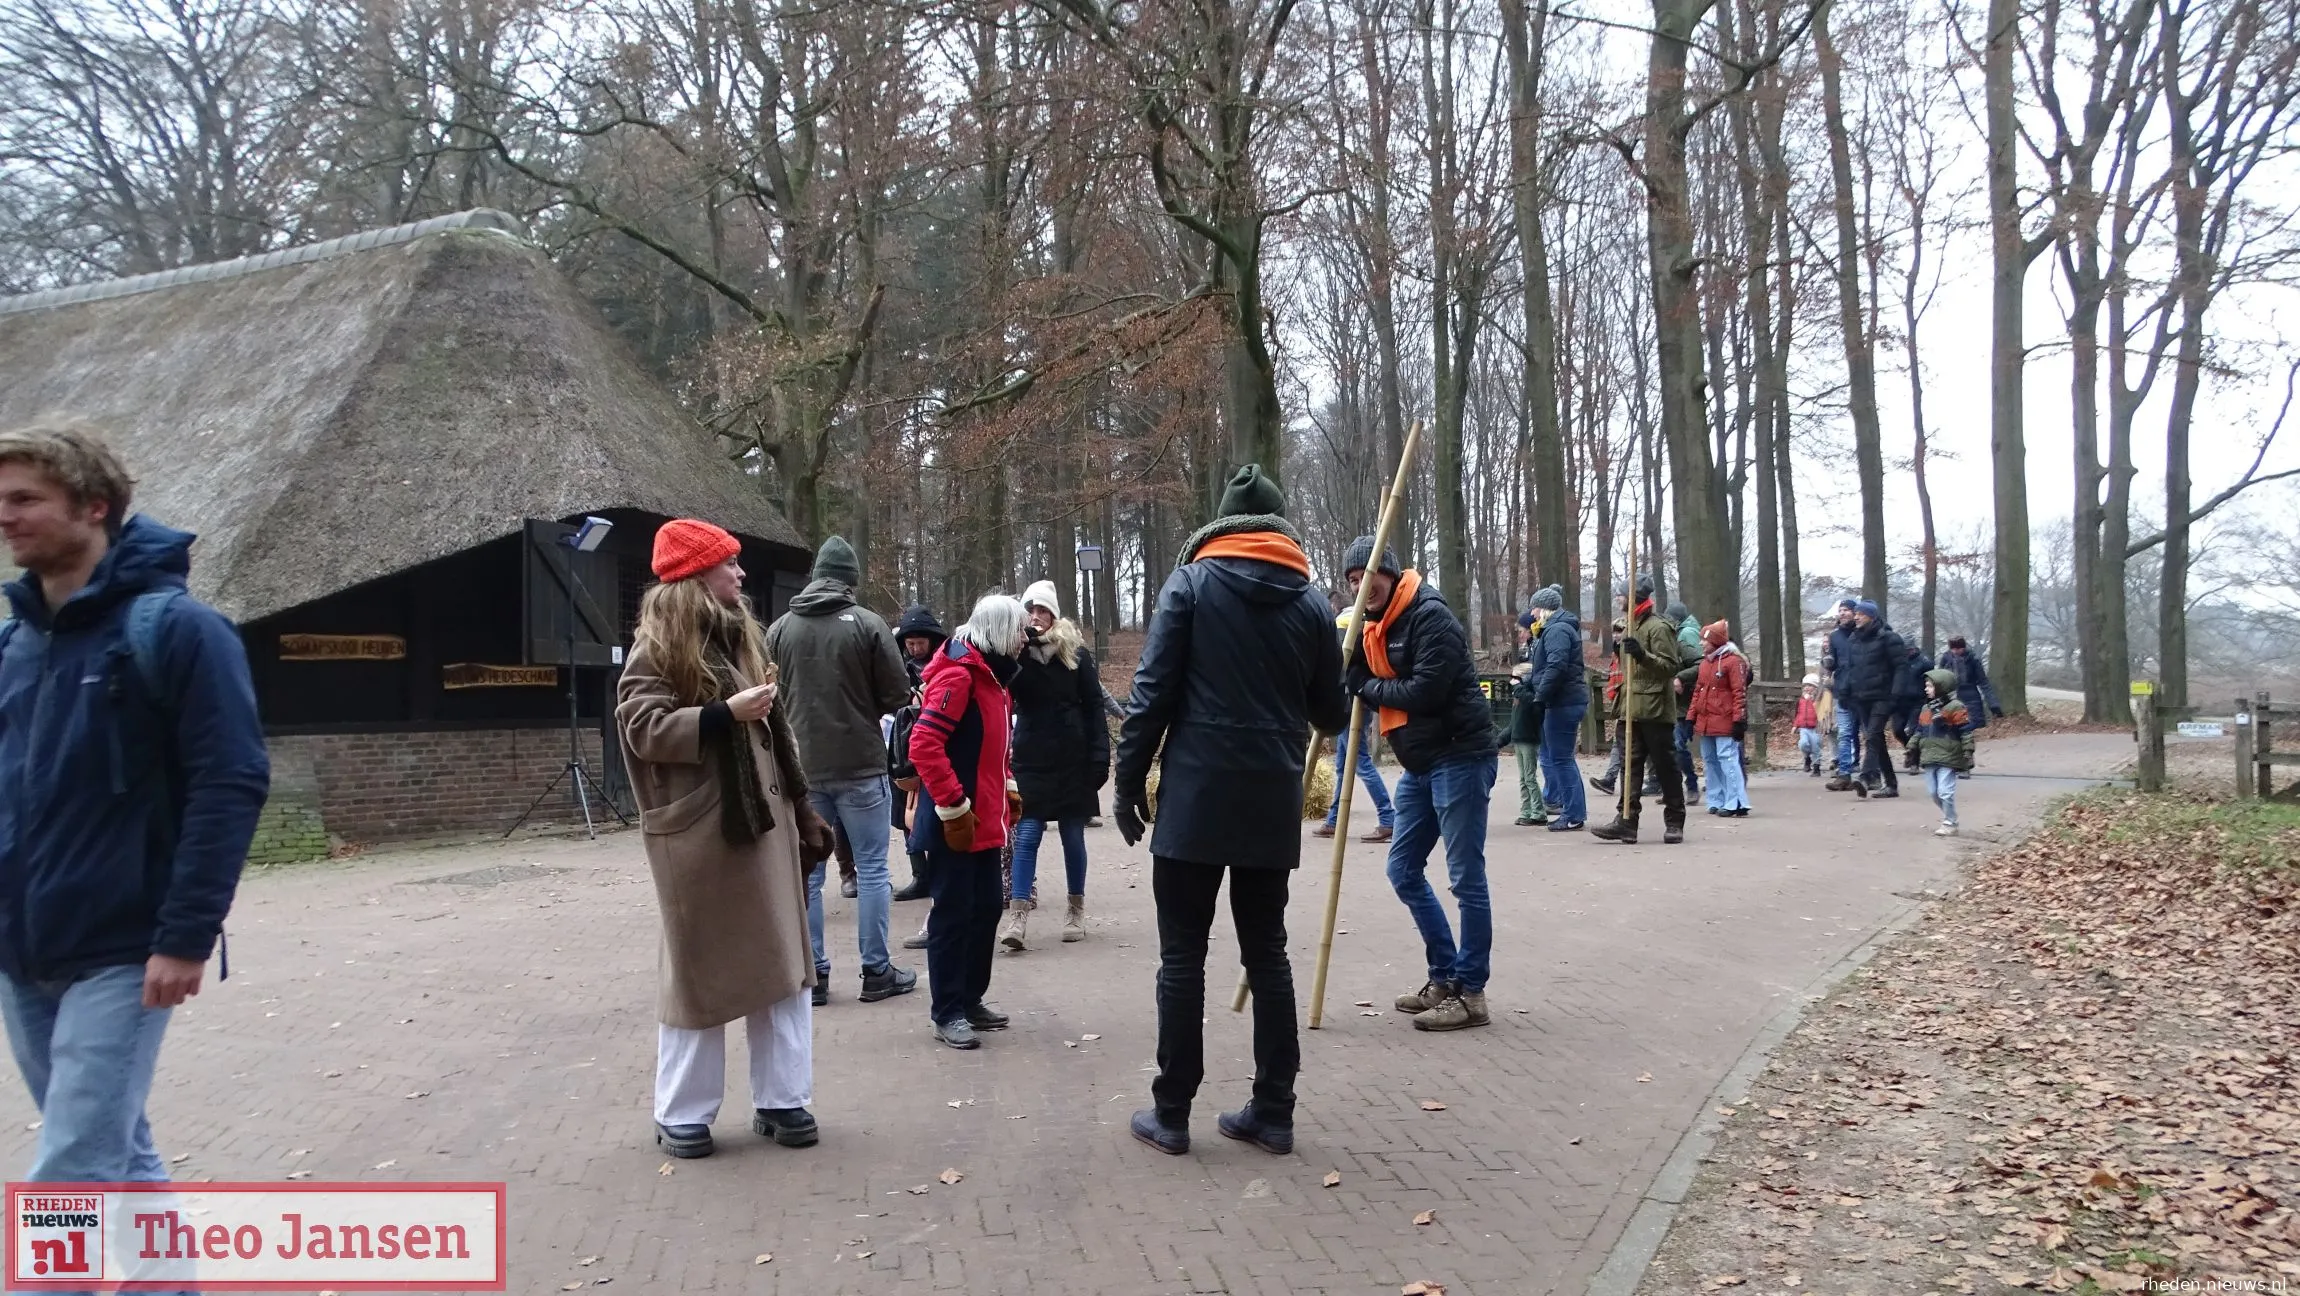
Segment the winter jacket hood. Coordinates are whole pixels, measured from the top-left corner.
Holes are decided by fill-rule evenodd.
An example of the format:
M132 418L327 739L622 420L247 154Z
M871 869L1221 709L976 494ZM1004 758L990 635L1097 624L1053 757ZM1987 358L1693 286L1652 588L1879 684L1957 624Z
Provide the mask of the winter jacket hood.
M893 634L878 614L856 603L850 586L826 579L813 581L766 631L766 651L780 673L781 701L796 736L807 780L816 787L886 776L889 763L879 719L900 710L909 701L910 679Z
M1698 665L1698 674L1685 715L1698 735L1720 737L1732 736L1736 726L1747 719L1746 700L1750 677L1748 662L1737 646L1729 641L1710 652Z
M928 637L938 649L950 636L933 612L923 604L913 604L905 609L895 628L895 637L899 640L915 637Z
M1529 657L1533 669L1521 686L1545 709L1587 704L1589 699L1583 653L1583 635L1578 615L1573 609L1565 608L1551 612L1542 625Z
M147 684L126 636L129 607L141 593L183 589L193 536L138 516L130 518L84 588L51 610L30 574L8 585L5 595L19 620L0 652L0 879L0 969L20 980L56 980L101 967L141 963L154 953L205 961L218 940L268 788L268 761L244 650L237 630L221 615L181 593L168 602L156 625L157 696Z
M1975 725L1968 707L1958 697L1954 671L1935 668L1924 675L1938 690L1940 700L1929 700L1918 718L1916 746L1920 767L1950 766L1964 772L1972 769Z

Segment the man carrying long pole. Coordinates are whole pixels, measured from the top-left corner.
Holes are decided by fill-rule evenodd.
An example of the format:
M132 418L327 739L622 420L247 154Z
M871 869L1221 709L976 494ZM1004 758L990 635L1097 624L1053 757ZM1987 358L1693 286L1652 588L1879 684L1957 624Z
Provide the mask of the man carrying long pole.
M1654 582L1649 574L1636 578L1627 610L1627 628L1619 642L1625 674L1621 700L1628 754L1620 819L1590 832L1595 840L1632 845L1638 841L1641 794L1649 761L1655 769L1664 800L1664 842L1682 843L1686 810L1684 786L1676 770L1674 748L1675 701L1672 685L1679 663L1678 633L1653 607Z
M1153 758L1161 760L1160 807L1152 840L1153 887L1160 937L1158 1074L1152 1085L1153 1107L1135 1113L1129 1126L1135 1138L1169 1155L1189 1151L1189 1112L1204 1072L1205 957L1219 893L1226 876L1241 955L1254 997L1255 1078L1252 1101L1217 1122L1222 1134L1280 1154L1293 1150L1294 1087L1301 1057L1284 917L1292 872L1300 863L1301 784L1307 731L1340 732L1350 716L1342 690L1342 650L1277 486L1250 465L1231 479L1217 520L1191 538L1158 596L1117 749L1114 818L1128 846L1139 842L1152 815L1146 788Z

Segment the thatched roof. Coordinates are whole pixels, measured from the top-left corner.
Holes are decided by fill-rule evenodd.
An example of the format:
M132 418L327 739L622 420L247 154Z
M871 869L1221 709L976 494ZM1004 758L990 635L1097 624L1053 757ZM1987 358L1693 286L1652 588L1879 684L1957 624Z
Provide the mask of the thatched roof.
M708 518L741 533L804 550L804 543L754 480L724 458L538 250L510 233L510 218L481 211L238 262L0 301L0 427L50 412L83 415L111 428L138 481L136 509L196 533L192 590L236 620L248 621L517 531L525 517L564 517L616 508Z

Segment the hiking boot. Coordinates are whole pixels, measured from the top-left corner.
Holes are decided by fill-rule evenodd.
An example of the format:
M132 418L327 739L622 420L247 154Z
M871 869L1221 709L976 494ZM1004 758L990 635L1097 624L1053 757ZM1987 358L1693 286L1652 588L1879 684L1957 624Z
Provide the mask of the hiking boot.
M1395 999L1395 1010L1411 1014L1419 1014L1436 1008L1450 994L1450 987L1445 983L1430 981L1418 990Z
M930 898L930 864L927 857L921 854L914 854L909 857L912 873L910 883L892 893L892 901L905 902Z
M1598 777L1588 779L1590 788L1609 796L1615 794L1617 787L1617 780L1608 778Z
M1958 833L1958 825L1948 822L1944 822L1933 832L1936 837L1956 837Z
M1414 1024L1415 1029L1425 1031L1451 1031L1485 1026L1491 1023L1485 993L1463 991L1448 997L1432 1011L1416 1017Z
M1872 799L1896 799L1901 795L1896 788L1890 786L1874 791L1868 794Z
M1380 844L1389 843L1394 838L1394 828L1390 826L1380 826L1364 835L1360 840L1365 843L1372 844Z
M866 970L863 976L863 987L859 997L863 1003L874 1002L909 993L916 989L918 981L916 973L890 963L875 972Z
M1020 952L1026 950L1026 929L1027 915L1036 906L1033 899L1016 899L1009 903L1007 916L1000 932L999 943L1009 952Z
M656 1127L656 1141L670 1157L684 1159L709 1157L715 1150L710 1129L707 1125L698 1124L666 1126L658 1123Z
M1336 835L1337 829L1334 823L1329 822L1320 825L1312 830L1312 837L1328 839L1332 838Z
M1663 839L1664 844L1682 844L1684 840L1684 829L1682 824L1666 824Z
M812 990L812 1007L825 1007L829 1000L829 993L826 979L818 974L818 979Z
M1231 1139L1251 1144L1275 1155L1288 1155L1295 1149L1292 1125L1265 1120L1259 1116L1253 1104L1249 1103L1237 1113L1224 1113L1217 1118L1217 1128L1222 1135Z
M1073 894L1067 897L1067 908L1060 939L1066 943L1081 941L1086 937L1085 922L1085 897Z
M963 1017L949 1022L935 1023L934 1034L938 1041L952 1048L962 1050L974 1050L980 1048L980 1042L972 1025Z
M1139 1141L1169 1155L1179 1156L1188 1153L1190 1138L1187 1128L1175 1128L1165 1124L1154 1110L1144 1109L1134 1113L1130 1121L1130 1133Z
M781 1147L812 1147L819 1139L819 1129L815 1118L804 1107L785 1109L755 1109L753 1128L758 1135L769 1137Z
M1611 823L1587 830L1593 839L1621 844L1636 844L1638 839L1638 831L1635 823L1617 819Z
M965 1010L965 1021L976 1031L1006 1030L1010 1024L1010 1017L980 1001Z
M1830 778L1824 785L1824 789L1830 791L1840 791L1853 790L1856 786L1855 781L1844 775L1840 774Z
M846 898L858 898L858 885L856 877L850 874L842 877L840 889L841 895Z
M1870 786L1865 780L1856 780L1851 784L1851 788L1860 799L1865 799L1872 794Z
M1521 827L1528 827L1537 826L1543 822L1521 815L1515 819L1514 826Z

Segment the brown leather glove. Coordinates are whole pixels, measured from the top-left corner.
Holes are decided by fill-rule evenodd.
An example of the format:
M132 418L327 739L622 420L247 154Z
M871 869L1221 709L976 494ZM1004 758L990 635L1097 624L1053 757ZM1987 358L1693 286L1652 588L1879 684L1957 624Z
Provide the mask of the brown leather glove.
M970 807L965 813L954 819L942 819L941 824L946 844L952 851L962 854L972 854L979 825L978 817Z
M802 862L810 869L832 856L836 849L836 837L829 824L809 803L802 801L797 804L797 829L800 837Z
M1010 825L1020 822L1023 814L1023 799L1019 791L1010 789L1006 794L1008 817L1007 821Z
M915 777L895 779L895 787L906 793L915 793L921 789L921 780Z

